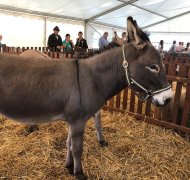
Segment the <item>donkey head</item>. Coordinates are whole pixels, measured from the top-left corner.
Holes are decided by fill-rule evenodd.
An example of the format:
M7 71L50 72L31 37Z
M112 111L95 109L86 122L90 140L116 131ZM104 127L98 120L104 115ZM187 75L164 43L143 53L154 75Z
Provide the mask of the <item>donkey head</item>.
M172 98L173 94L168 81L167 80L165 72L163 65L162 60L159 53L153 46L150 42L148 37L138 26L131 16L127 20L127 26L128 36L129 42L123 45L124 47L124 59L126 58L129 64L128 69L129 78L131 83L131 88L138 92L138 96L144 97L142 96L151 97L154 104L158 106L163 106Z

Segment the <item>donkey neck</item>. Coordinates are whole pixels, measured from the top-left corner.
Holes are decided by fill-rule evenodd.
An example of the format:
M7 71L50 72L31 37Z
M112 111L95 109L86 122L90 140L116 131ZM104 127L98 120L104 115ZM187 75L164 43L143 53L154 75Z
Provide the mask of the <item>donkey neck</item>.
M91 59L92 64L91 69L93 73L93 77L97 87L100 89L106 100L110 98L115 95L127 86L127 82L125 78L124 67L123 69L122 63L123 61L122 50L119 46L119 48L115 48L106 52L103 53L96 56Z

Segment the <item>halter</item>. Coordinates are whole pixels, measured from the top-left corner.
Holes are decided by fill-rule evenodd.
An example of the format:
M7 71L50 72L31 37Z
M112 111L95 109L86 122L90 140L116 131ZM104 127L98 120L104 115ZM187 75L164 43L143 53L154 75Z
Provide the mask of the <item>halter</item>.
M125 68L125 73L128 85L129 88L133 90L134 90L134 87L133 86L135 85L141 89L143 91L144 91L145 94L142 94L135 91L135 93L138 97L140 100L144 101L148 99L150 97L154 96L154 95L162 92L167 90L171 88L171 85L170 85L165 88L158 90L154 91L147 89L141 85L131 77L129 72L128 65L129 65L128 62L125 57L124 47L124 43L122 46L123 60L124 58L123 64L124 70Z

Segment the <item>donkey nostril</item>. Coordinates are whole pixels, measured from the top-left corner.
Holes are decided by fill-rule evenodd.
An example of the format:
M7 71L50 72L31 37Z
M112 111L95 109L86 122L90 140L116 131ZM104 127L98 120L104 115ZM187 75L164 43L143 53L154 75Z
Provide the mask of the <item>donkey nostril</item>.
M167 105L170 101L172 99L169 98L165 100L164 105Z
M172 99L169 98L161 102L163 103L160 103L158 99L154 99L153 97L152 101L155 106L159 107L163 107L167 105L170 101Z

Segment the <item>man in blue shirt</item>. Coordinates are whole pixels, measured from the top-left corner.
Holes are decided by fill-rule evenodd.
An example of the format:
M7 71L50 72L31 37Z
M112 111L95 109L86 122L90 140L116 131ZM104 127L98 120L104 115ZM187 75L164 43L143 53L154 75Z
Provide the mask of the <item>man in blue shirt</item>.
M101 48L104 46L109 44L108 39L107 41L108 33L109 32L104 32L103 36L99 38L99 44L98 44L100 49Z

